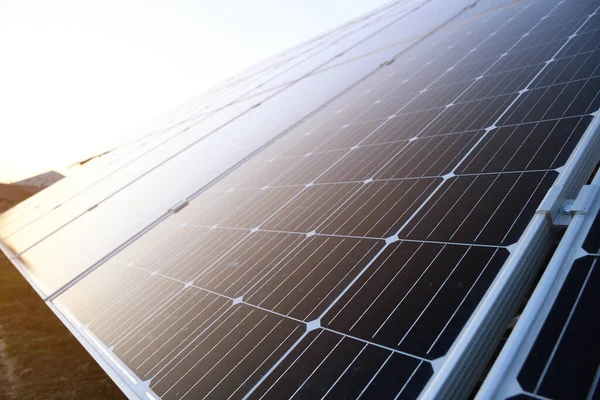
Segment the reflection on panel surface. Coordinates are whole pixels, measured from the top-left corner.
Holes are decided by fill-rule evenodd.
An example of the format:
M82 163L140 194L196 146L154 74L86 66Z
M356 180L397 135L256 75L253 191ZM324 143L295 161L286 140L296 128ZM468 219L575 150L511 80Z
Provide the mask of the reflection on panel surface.
M259 147L283 132L296 122L370 71L371 65L366 70L360 65L352 63L300 81L219 129L214 133L196 141L194 130L190 129L180 139L192 144L181 151L179 141L170 141L168 148L179 152L172 157L157 150L150 155L140 171L140 162L129 165L127 173L118 174L74 200L75 207L58 208L59 214L51 214L3 241L17 253L21 252L20 259L31 274L39 280L47 295L58 289L147 226L167 213L169 209L207 184ZM87 251L66 252L59 250L68 244L72 248L85 248L91 237L76 235L83 230L91 232L96 244ZM118 221L119 229L115 230L113 225L102 223L107 220ZM84 208L89 202L88 196L93 197L91 208ZM157 164L152 157L156 157L165 161ZM63 265L59 271L54 270L53 265ZM285 107L293 101L294 107Z
M67 225L50 224L48 238L8 238L14 247L34 245L20 256L22 263L53 293L155 220L157 224L57 297L56 303L137 377L149 395L165 398L415 398L431 378L499 272L600 105L596 47L591 45L594 1L483 1L472 7L433 1L400 3L364 20L364 25L351 25L290 53L290 61L267 63L212 91L229 90L236 96L293 81L290 85L167 162L145 164L144 176L129 185L131 175L120 175L97 186L98 193L116 193ZM418 18L433 8L441 13L421 26ZM166 211L184 198L190 202L175 214ZM334 57L348 43L349 53Z
M130 152L121 152L124 157L118 158L94 175L84 174L82 183L70 178L72 190L59 191L56 198L47 199L43 208L29 213L25 216L14 221L7 221L0 235L16 252L24 251L100 202L104 201L108 195L112 194L134 181L224 125L276 94L278 90L290 85L322 65L328 65L337 53L369 36L368 30L363 27L355 27L349 32L342 32L337 40L335 35L322 45L302 57L300 63L305 70L298 72L284 68L274 75L267 73L259 87L240 93L236 92L226 95L221 106L211 103L214 112L188 118L180 123L171 124L171 129ZM305 83L296 86L305 86L285 93L288 98L294 98L298 104L302 98L313 107L319 106L319 95L335 94L341 90L347 82L351 83L378 66L382 62L391 59L399 50L393 49L379 53L384 59L377 61L370 55L351 65L350 72L344 72L349 67L336 69L335 74L337 84L330 81L331 73L326 71L316 79L328 79L329 85L310 83L307 91ZM256 137L249 132L244 138L246 147L256 149L262 142L251 143ZM364 24L375 29L381 29L382 22L367 18ZM290 115L285 117L285 127L294 123L294 118ZM261 119L268 115L272 115L276 112L264 110L261 114ZM280 85L264 83L280 80ZM289 100L278 98L279 102L288 104ZM256 124L253 118L244 124ZM397 12L409 12L402 8ZM302 108L298 107L300 117ZM27 227L34 222L35 226ZM235 164L230 160L229 165Z

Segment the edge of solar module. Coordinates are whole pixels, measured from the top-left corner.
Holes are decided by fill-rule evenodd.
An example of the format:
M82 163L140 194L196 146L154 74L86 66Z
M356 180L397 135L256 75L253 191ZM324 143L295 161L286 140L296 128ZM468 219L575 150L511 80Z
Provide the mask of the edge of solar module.
M517 376L543 326L566 279L573 266L574 261L587 254L581 247L600 208L600 172L597 172L591 185L584 186L580 192L577 203L583 207L576 206L572 211L573 218L553 256L514 328L477 394L476 400L499 398L503 399L507 397L520 394L524 392L517 380Z
M550 189L518 242L509 247L511 254L449 351L440 362L440 367L420 395L419 399L466 398L484 371L523 298L550 252L553 239L551 232L554 227L555 219L560 212L567 199L574 199L593 171L600 159L600 111L595 111L593 119L565 165L560 170L558 178Z
M100 349L84 336L84 334L56 305L49 301L45 301L46 304L69 330L78 341L117 385L122 392L129 398L143 398L135 392L135 389L127 382L126 375L119 372L115 369L116 363L106 359L100 352ZM45 295L38 281L25 271L24 267L9 248L0 240L0 249L36 292L43 299Z
M0 250L6 257L10 261L43 300L45 296L43 286L39 281L32 276L26 272L26 268L25 267L11 249L7 246L6 246L2 240L0 240Z
M67 313L61 310L60 306L48 300L46 304L69 330L79 342L107 374L125 395L128 399L144 399L143 395L139 393L135 385L137 376L131 374L114 359L110 361L110 353L106 355L102 354L102 350L106 351L106 349L102 349L99 344L92 343L92 337L88 338L82 330L76 326L76 322L73 322ZM155 397L147 397L146 400L155 400ZM122 371L117 371L118 367Z

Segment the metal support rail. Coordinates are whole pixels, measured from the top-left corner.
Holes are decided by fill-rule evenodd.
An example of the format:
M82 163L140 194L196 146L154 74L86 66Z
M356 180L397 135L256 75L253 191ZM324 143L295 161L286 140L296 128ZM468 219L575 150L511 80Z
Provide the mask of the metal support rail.
M517 376L546 320L555 300L558 295L575 260L586 254L581 248L591 225L600 208L600 173L597 173L591 185L584 186L568 211L572 215L572 219L560 243L513 330L476 396L476 400L483 400L499 398L503 399L523 392L517 380Z

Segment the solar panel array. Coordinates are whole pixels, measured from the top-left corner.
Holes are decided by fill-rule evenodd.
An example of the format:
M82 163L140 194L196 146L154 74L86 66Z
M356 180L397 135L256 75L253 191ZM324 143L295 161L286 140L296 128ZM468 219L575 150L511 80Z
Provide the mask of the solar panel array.
M440 368L453 344L511 255L523 232L600 108L600 16L597 1L502 1L450 2L425 0L396 2L242 73L156 122L157 127L138 136L110 154L84 166L78 176L70 178L0 217L0 236L6 250L49 303L94 350L106 369L121 377L129 395L145 398L416 398Z

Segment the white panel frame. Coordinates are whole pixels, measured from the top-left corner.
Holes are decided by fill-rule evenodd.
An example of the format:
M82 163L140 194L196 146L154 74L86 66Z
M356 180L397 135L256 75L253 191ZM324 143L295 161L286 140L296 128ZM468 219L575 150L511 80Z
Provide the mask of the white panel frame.
M573 218L560 243L513 330L476 396L476 400L499 399L504 399L524 392L517 381L517 377L533 346L575 261L589 253L581 248L591 226L600 209L600 174L597 173L592 184L583 187L576 201L583 207L576 207L571 211ZM585 203L589 203L589 211L587 208Z

